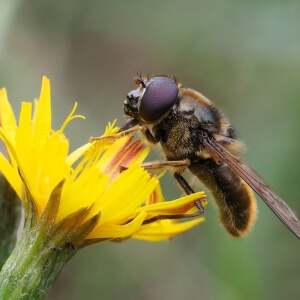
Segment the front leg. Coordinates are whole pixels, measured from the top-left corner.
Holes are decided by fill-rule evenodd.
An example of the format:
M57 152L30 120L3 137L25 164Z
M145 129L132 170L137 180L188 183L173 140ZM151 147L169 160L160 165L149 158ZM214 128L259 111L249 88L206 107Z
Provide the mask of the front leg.
M158 133L157 132L154 136L152 133L148 128L144 125L142 129L142 131L144 134L148 142L152 144L156 144L160 141L160 137Z
M137 119L132 119L130 120L122 126L120 128L119 133L122 132L126 131L130 129L140 123L139 122Z
M92 137L90 138L90 142L91 142L108 139L115 140L120 138L129 134L131 134L137 131L143 131L144 125L137 126L135 126L139 124L139 121L135 119L131 119L131 120L124 124L116 134L112 135L106 135L98 137Z
M114 138L118 138L132 133L136 131L142 131L145 136L145 137L149 143L153 144L157 144L160 140L160 136L157 134L154 136L148 128L144 125L140 125L136 127L135 126L141 123L136 119L133 119L129 121L122 126L121 127L119 131L115 136L114 134ZM91 138L91 140L97 140L100 138Z
M90 142L92 142L96 141L109 139L112 140L116 140L122 137L133 133L137 131L143 131L144 126L136 126L138 127L134 127L124 130L125 131L120 131L117 133L113 135L105 135L98 137L90 137Z

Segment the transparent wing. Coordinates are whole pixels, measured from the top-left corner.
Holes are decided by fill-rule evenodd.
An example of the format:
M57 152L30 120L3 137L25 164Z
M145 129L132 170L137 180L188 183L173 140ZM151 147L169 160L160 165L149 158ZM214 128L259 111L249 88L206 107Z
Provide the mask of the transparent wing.
M246 163L239 158L234 156L219 144L215 141L207 137L203 139L204 144L210 148L226 163L260 196L269 207L276 215L286 226L293 233L300 239L300 222L292 210L268 185L256 172L254 169L253 169Z

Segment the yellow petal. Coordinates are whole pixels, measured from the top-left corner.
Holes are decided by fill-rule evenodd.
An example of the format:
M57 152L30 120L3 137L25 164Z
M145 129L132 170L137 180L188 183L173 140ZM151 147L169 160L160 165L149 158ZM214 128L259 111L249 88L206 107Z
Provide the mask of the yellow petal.
M0 89L0 126L6 131L7 135L11 138L14 136L16 128L16 123L13 111L11 106L7 98L7 96L6 89Z
M81 156L90 148L92 147L92 144L90 143L88 143L78 148L68 155L67 159L67 163L71 166L77 161L78 161Z
M107 185L109 180L109 176L99 172L96 168L91 168L93 169L85 170L79 177L74 180L66 181L62 196L63 201L61 203L58 214L58 221L62 219L68 215L84 207L89 207L96 204L95 203L105 191ZM91 216L95 214L95 211L99 211L99 208L95 209L95 206L89 215Z
M181 213L185 212L189 210L194 207L194 202L199 199L205 197L205 193L203 192L199 192L171 201L166 201L154 204L141 207L136 210L137 212L142 211L146 211L147 213L156 214L168 213L172 214L175 212Z
M169 239L186 231L196 226L200 223L204 221L204 218L199 218L194 220L179 223L169 220L164 220L157 222L151 224L146 226L143 226L141 230L140 230L131 237L138 239L150 241L154 242L155 241L159 241Z
M155 189L147 200L146 204L149 205L155 204L158 203L165 201L164 200L161 188L162 187L158 184Z
M33 121L33 125L35 136L39 140L50 135L51 127L51 99L50 86L50 82L48 78L44 76L43 78L41 91L39 100L40 101L36 102L35 113Z
M87 238L87 239L98 238L112 238L110 239L128 237L135 233L140 227L145 219L147 214L145 212L141 212L135 219L128 223L124 225L116 225L108 223L106 224L96 226L92 232L91 232Z
M92 211L93 214L98 209L102 209L102 214L99 223L104 223L110 220L114 220L123 218L135 212L135 209L141 206L145 201L158 183L155 178L150 178L149 174L139 166L136 165L123 172L120 177L113 181L110 186L99 200L95 204Z
M0 169L4 176L12 187L16 192L20 200L21 198L22 200L23 191L22 189L23 185L19 175L17 171L7 160L3 155L4 154L0 153L0 163L1 169Z
M23 102L22 105L20 114L19 119L19 126L16 131L15 139L12 141L17 153L21 160L24 157L28 157L28 154L30 154L32 150L32 141L33 137L32 132L32 123L31 119L32 113L32 104ZM19 163L21 162L20 160Z

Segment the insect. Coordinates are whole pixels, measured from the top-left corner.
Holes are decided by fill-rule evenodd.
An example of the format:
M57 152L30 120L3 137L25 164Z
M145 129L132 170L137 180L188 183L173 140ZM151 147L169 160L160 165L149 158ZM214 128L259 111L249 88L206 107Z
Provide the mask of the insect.
M256 218L256 201L252 189L257 193L275 214L286 226L291 231L300 239L300 222L294 213L289 207L249 165L242 160L239 156L243 149L242 143L236 139L235 133L228 119L215 107L213 103L200 93L192 89L183 87L174 77L165 75L134 76L134 82L139 86L127 94L124 104L124 111L129 120L121 129L121 131L129 130L137 126L142 126L142 130L147 140L152 144L160 143L167 161L155 164L155 166L169 166L173 167L175 178L186 194L195 193L181 174L187 168L203 182L211 190L219 209L220 221L228 233L233 236L241 237L250 231ZM200 211L205 212L203 207L199 201L197 206Z

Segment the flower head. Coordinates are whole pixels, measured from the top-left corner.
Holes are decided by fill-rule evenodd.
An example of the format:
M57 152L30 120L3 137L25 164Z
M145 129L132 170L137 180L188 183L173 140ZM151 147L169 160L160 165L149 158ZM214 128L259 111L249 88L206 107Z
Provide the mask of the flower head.
M51 126L51 110L50 81L44 76L39 100L34 100L34 108L32 103L24 102L22 105L18 125L15 119L12 109L8 101L5 89L0 90L0 137L5 143L9 158L0 153L0 169L20 198L27 214L27 223L46 227L49 237L60 236L62 241L71 243L76 246L80 247L97 241L121 239L130 237L152 241L157 241L170 238L191 228L200 223L204 219L200 218L191 221L179 222L171 219L175 216L193 214L196 210L194 203L201 198L204 203L205 194L201 193L191 195L172 201L165 201L162 195L157 177L150 175L141 165L150 150L143 147L140 141L132 141L132 136L126 136L119 138L111 138L119 130L112 125L108 126L102 138L86 144L69 154L69 142L62 131L73 118L84 116L74 115L76 104L64 123L59 130L53 130Z
M63 132L68 123L74 118L83 116L74 115L76 104L59 130L53 130L51 124L50 82L44 76L40 98L33 103L22 103L18 124L8 100L5 89L0 90L0 137L6 146L7 156L0 152L0 170L21 200L25 214L25 222L23 231L13 251L0 271L0 299L24 299L44 299L64 265L81 247L105 240L123 240L131 237L151 241L157 241L168 239L189 229L200 223L204 219L198 218L191 221L180 222L176 219L199 215L194 202L205 202L203 193L198 193L172 201L164 201L157 177L151 175L141 166L150 149L143 147L140 141L133 141L132 136L121 136L113 125L108 126L103 136L69 153L69 143Z

